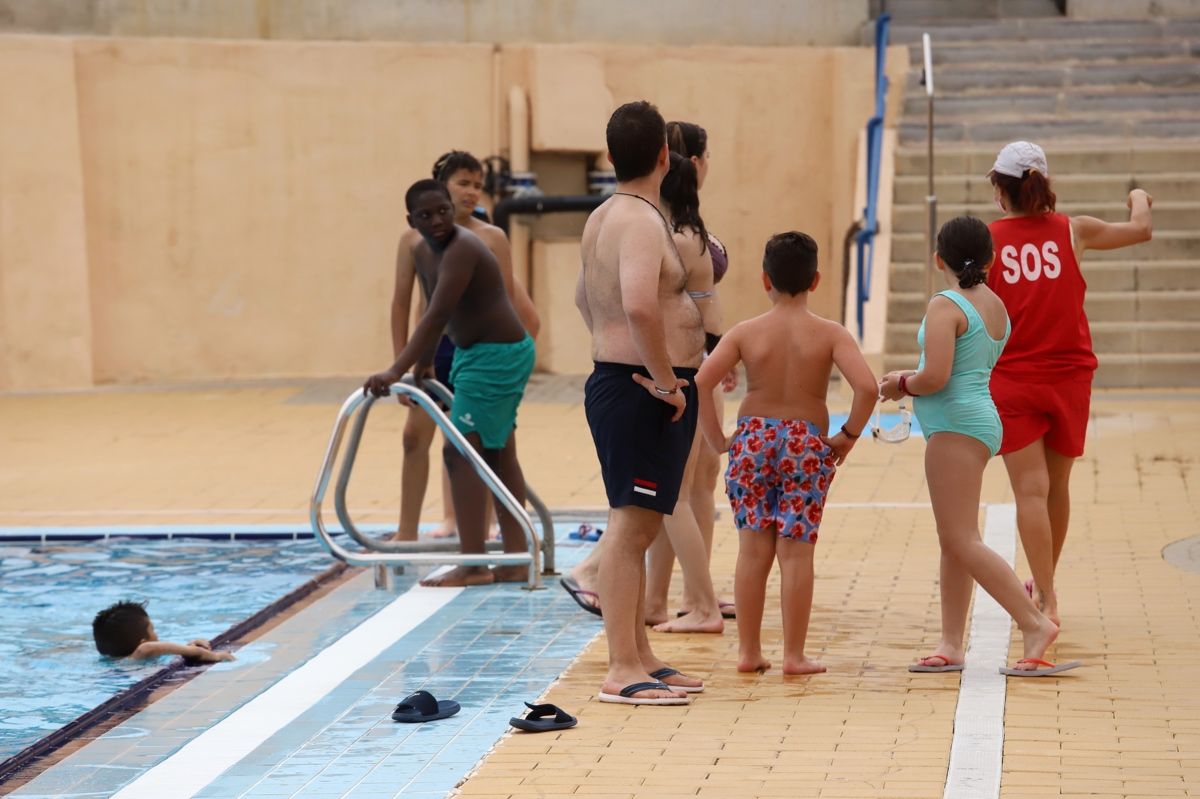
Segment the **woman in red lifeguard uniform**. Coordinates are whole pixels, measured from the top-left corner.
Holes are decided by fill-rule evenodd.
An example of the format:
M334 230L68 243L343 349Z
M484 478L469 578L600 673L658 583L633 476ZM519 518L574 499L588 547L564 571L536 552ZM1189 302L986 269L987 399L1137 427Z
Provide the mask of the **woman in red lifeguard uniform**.
M1069 477L1074 460L1082 455L1089 413L1092 377L1097 365L1084 306L1086 284L1078 263L1086 249L1109 250L1150 240L1152 198L1139 188L1129 193L1130 220L1113 224L1088 216L1069 217L1055 211L1056 195L1051 191L1045 154L1038 145L1021 141L1005 145L988 175L994 187L995 200L1005 215L990 225L996 257L988 279L989 287L1003 300L1012 323L1012 335L993 372L990 388L1003 425L1002 454L1016 498L1018 531L1034 578L1025 585L1043 611L1057 623L1059 618L1053 578L1067 532L1069 517Z

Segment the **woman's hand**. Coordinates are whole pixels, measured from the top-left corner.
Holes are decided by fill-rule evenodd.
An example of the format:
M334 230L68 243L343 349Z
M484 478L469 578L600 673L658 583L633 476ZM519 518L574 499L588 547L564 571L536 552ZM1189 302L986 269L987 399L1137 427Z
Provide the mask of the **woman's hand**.
M886 374L879 382L879 394L882 399L887 400L897 401L904 396L900 389L899 381L901 376L906 373L897 371Z

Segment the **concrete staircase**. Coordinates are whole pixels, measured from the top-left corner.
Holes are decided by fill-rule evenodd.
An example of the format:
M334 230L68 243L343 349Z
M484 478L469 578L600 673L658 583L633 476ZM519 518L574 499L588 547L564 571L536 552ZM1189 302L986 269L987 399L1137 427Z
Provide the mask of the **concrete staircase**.
M900 131L894 198L894 231L884 368L912 368L917 357L916 332L925 307L926 100L920 82L920 34L927 30L933 38L935 58L935 182L939 222L964 213L990 221L998 216L986 174L1000 146L1013 139L1035 140L1045 148L1060 212L1112 220L1126 220L1125 197L1132 187L1142 187L1154 196L1154 240L1118 251L1085 253L1083 270L1089 286L1086 307L1100 364L1096 386L1200 387L1200 20L1098 22L1057 19L1055 3L1029 0L1008 7L1025 15L1018 19L988 19L1004 2L954 3L955 14L976 9L975 19L919 20L937 3L933 0L892 1L893 43L910 43L913 65Z

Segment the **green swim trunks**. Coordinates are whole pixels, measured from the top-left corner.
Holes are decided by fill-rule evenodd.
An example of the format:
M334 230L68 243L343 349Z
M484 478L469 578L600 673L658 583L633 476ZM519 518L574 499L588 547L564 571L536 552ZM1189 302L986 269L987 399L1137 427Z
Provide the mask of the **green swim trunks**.
M455 391L450 417L457 429L465 435L474 432L479 434L485 449L503 449L515 425L517 410L534 365L535 349L533 341L527 334L521 341L508 343L480 343L456 350L450 376Z

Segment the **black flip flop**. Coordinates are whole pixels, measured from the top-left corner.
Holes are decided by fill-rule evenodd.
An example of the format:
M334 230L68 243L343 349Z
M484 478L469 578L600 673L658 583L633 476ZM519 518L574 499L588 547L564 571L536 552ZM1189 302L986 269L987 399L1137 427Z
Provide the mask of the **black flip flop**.
M523 718L514 717L510 719L510 725L524 731L531 732L542 732L567 729L577 725L577 719L555 705L551 704L535 704L524 702L531 711Z
M421 690L410 695L397 705L391 716L394 721L408 723L417 723L442 719L455 715L462 708L458 702L451 700L438 700L427 691Z
M582 588L573 578L568 575L560 579L560 584L568 593L577 604L584 610L599 617L602 617L602 612L598 605L591 605L582 598L581 595L593 597L598 601L600 599L596 593Z

